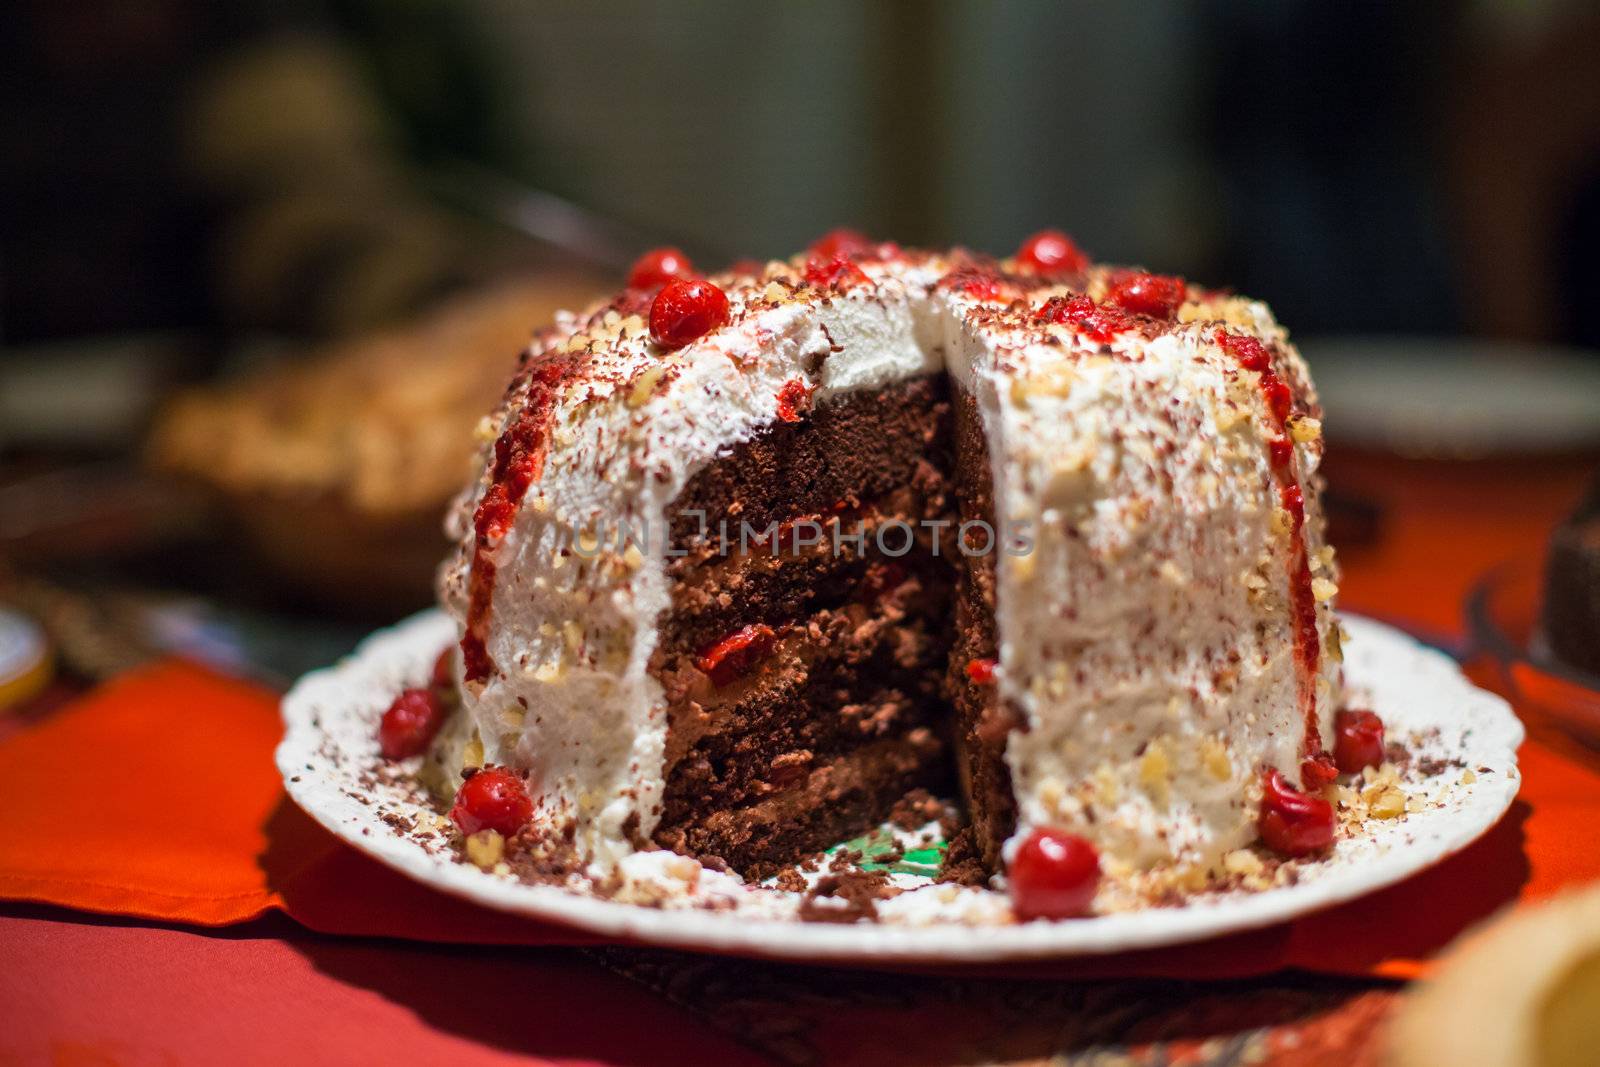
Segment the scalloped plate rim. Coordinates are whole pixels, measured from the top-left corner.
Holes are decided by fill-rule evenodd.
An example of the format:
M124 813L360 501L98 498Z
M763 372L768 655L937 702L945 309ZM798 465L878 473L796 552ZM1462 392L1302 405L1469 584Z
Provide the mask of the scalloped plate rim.
M1472 721L1462 738L1479 733L1468 762L1473 766L1493 763L1482 751L1495 751L1500 772L1454 788L1469 801L1457 812L1423 812L1379 827L1399 837L1401 828L1423 825L1426 839L1383 848L1364 871L1354 859L1341 864L1340 845L1318 876L1288 887L1076 920L998 925L968 925L953 921L925 925L805 923L710 911L661 909L591 898L561 888L508 881L426 851L421 844L388 826L367 806L340 791L353 783L317 751L324 738L318 701L407 660L413 677L454 634L447 618L434 608L370 635L343 662L304 676L282 700L286 731L275 757L289 794L314 820L357 850L425 885L493 909L583 930L602 937L703 952L838 963L988 963L1073 957L1173 946L1268 926L1363 897L1413 876L1465 848L1491 829L1509 808L1521 783L1515 760L1524 729L1504 699L1472 685L1452 659L1393 628L1346 612L1340 617L1352 635L1345 666L1353 684L1381 691L1397 681L1361 676L1362 660L1406 657L1412 661L1411 679L1434 681L1433 719L1414 707L1400 719L1411 728L1448 725L1448 697L1458 697ZM375 717L339 697L333 711ZM321 791L311 779L319 768L330 775Z

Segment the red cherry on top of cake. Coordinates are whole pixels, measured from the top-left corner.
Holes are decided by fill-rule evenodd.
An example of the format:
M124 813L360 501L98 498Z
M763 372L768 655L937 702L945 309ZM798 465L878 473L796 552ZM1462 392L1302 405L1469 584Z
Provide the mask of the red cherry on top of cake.
M1100 343L1106 343L1132 326L1134 322L1124 312L1108 304L1097 304L1086 295L1079 294L1065 297L1060 296L1049 299L1035 311L1034 316L1037 321L1069 326L1090 340Z
M676 279L667 283L655 297L650 307L649 324L652 338L663 348L674 349L683 347L728 324L731 316L730 304L724 292L711 282L699 279Z
M1014 910L1020 919L1060 919L1080 917L1087 913L1096 893L1101 873L1098 852L1090 842L1080 836L1049 828L1041 828L1032 831L1022 842L1008 865L1007 878Z
M1108 299L1127 311L1164 319L1172 318L1186 298L1186 283L1182 278L1132 271L1123 274L1114 282L1108 294Z
M1380 717L1371 710L1340 710L1335 717L1335 739L1334 758L1340 772L1356 774L1366 767L1380 765L1385 759L1385 745L1384 726Z
M688 257L675 247L662 247L646 252L636 260L629 272L627 284L630 289L654 289L677 279L691 279L696 276L694 268Z
M962 268L947 275L939 282L940 287L978 300L989 301L1002 299L1002 280L996 273L979 268Z
M1327 800L1295 790L1276 769L1268 769L1264 776L1264 788L1258 820L1258 831L1264 843L1275 852L1287 857L1299 857L1323 851L1333 844L1336 817L1333 808Z
M808 249L813 259L818 259L826 262L842 256L846 258L867 253L873 249L874 244L867 236L856 230L842 227L830 231L812 243Z
M521 777L508 769L490 766L477 771L466 778L457 793L450 817L463 834L469 835L485 830L493 830L507 837L515 834L527 824L532 814L532 803Z
M380 751L384 758L392 760L404 759L421 753L427 749L446 719L446 711L439 692L432 688L410 688L399 694L384 713L380 722L378 733Z
M1015 260L1020 270L1046 275L1082 272L1088 265L1088 258L1075 244L1068 235L1059 230L1047 229L1034 234L1025 241L1016 253Z
M803 274L807 283L816 287L842 290L858 284L870 283L870 278L848 255L837 254L828 259L818 255L810 258Z

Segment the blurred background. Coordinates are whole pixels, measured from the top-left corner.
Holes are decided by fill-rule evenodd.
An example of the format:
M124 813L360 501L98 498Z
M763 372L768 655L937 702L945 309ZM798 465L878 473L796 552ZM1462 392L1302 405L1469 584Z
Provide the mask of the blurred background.
M0 597L43 626L71 670L101 676L157 648L177 647L279 678L330 657L366 626L427 603L445 501L465 478L471 428L495 398L529 332L554 312L614 286L640 250L674 242L706 269L739 257L785 257L836 224L924 246L959 243L1003 255L1039 227L1061 226L1095 255L1236 288L1269 301L1311 358L1328 401L1337 540L1353 549L1382 536L1387 499L1363 474L1376 468L1434 485L1458 464L1518 462L1518 480L1549 478L1565 494L1600 442L1600 63L1600 7L1582 0L1327 5L1314 2L815 2L789 5L373 0L202 3L197 0L13 0L0 11L0 52L10 77L0 115Z

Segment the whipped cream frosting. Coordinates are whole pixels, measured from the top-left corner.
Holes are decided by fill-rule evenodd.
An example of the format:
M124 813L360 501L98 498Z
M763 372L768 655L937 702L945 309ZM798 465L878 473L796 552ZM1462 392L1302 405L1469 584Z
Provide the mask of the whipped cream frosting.
M535 341L500 410L485 420L483 469L455 505L447 527L459 550L440 570L440 598L464 635L480 631L488 667L463 683L463 708L439 742L446 767L483 761L527 770L538 822L565 833L600 872L649 846L664 786L665 696L649 669L660 617L670 608L666 538L675 498L698 470L779 419L781 391L797 380L815 403L943 369L976 398L989 448L1000 543L997 595L999 697L1021 712L1027 728L1011 735L1006 753L1019 803L1018 838L1035 825L1058 826L1094 839L1110 865L1205 864L1253 839L1259 767L1270 764L1298 782L1308 714L1325 744L1340 683L1331 552L1324 547L1315 473L1322 451L1307 368L1263 304L1191 289L1173 324L1139 323L1102 344L1031 314L1049 297L1071 291L1103 296L1114 268L1093 267L1071 290L1007 272L1007 264L959 253L904 253L895 248L859 263L869 280L835 289L807 285L799 260L715 279L731 300L731 324L676 352L652 344L637 293L560 321ZM1305 493L1304 530L1288 522L1265 442L1274 428L1254 374L1219 345L1219 329L1267 341L1295 399L1293 474ZM502 535L481 546L472 518L494 479L496 450L535 401L547 407L542 465ZM1296 668L1290 563L1294 538L1302 537L1318 594L1315 678ZM566 359L572 369L542 396L528 369ZM493 575L486 618L474 616L473 568ZM963 286L975 271L987 284Z

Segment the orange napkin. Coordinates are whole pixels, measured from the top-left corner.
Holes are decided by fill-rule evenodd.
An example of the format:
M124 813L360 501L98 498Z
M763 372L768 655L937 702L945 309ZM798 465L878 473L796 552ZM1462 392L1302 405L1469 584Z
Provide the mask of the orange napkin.
M349 849L306 816L285 796L272 754L281 734L277 693L182 660L169 660L129 672L0 746L0 898L208 927L244 922L278 908L318 932L457 942L590 943L588 935L505 916L434 892Z
M597 941L591 935L482 909L423 887L348 848L305 816L285 797L271 756L280 734L276 694L179 660L132 671L0 746L0 898L169 922L214 926L249 921L277 908L317 932L455 942L511 944L583 944ZM1542 898L1571 885L1600 879L1600 773L1576 759L1531 742L1521 753L1524 784L1518 803L1503 822L1475 846L1403 885L1288 924L1193 945L1029 968L1054 975L1242 976L1290 967L1334 973L1408 977L1466 925L1513 901Z

